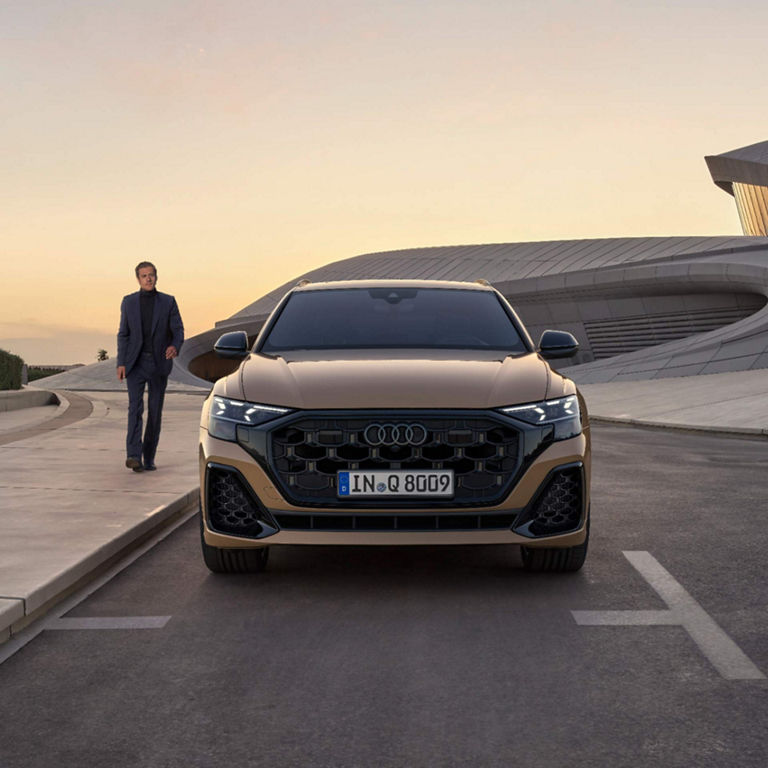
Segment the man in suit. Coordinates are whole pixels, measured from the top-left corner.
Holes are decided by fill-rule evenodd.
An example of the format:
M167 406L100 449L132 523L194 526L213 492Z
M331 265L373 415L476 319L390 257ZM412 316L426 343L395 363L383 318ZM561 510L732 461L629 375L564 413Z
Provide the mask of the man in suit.
M155 455L161 427L161 415L167 381L173 365L173 359L178 355L184 338L182 321L174 296L156 291L157 273L155 266L149 262L141 262L134 269L141 290L124 297L122 301L120 323L118 334L117 376L120 381L127 380L129 404L126 446L127 453L126 466L136 472L155 470ZM148 389L148 408L146 429L142 441L143 401L145 385Z

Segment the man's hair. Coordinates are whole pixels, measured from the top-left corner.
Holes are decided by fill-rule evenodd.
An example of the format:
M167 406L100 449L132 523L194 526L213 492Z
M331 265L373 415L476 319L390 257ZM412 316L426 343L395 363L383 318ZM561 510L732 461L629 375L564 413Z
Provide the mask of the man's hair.
M154 264L150 262L146 261L141 261L135 268L135 274L138 280L140 269L150 267L154 270L155 276L157 276L157 270Z

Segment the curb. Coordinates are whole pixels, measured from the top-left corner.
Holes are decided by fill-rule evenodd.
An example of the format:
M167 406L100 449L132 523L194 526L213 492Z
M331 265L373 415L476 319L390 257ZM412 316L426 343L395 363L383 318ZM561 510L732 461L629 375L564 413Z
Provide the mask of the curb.
M64 416L71 404L69 399L59 392L50 394L50 401L42 406L47 406L50 412L29 417L29 409L35 406L5 410L0 405L0 418L9 414L24 414L23 420L11 427L3 426L0 421L0 436L5 437L36 429L50 421Z
M199 486L195 486L166 504L153 509L145 518L38 587L24 598L5 595L0 598L0 644L6 642L30 624L43 616L61 601L94 579L160 530L197 510Z
M33 388L18 390L5 390L0 392L0 412L7 412L26 409L27 408L58 404L61 402L53 391Z
M728 427L697 425L678 424L669 422L605 416L596 416L590 413L589 422L624 425L680 431L710 433L720 435L730 435L740 437L751 437L756 438L768 437L768 428L752 427Z
M4 445L48 432L81 421L92 414L96 402L79 395L65 394L57 390L48 393L58 404L53 414L47 415L41 419L34 419L13 429L0 432L0 445Z

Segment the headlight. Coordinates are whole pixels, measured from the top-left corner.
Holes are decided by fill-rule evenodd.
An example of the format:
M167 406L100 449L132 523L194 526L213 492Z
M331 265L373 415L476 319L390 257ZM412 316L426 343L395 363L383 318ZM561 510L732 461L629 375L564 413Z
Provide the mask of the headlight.
M236 441L236 433L238 425L254 426L268 421L288 413L289 409L229 399L214 395L209 414L209 423L208 430L211 435L220 439L231 441Z
M540 425L550 425L554 427L553 440L563 440L576 436L582 432L579 404L577 396L573 395L568 397L526 405L509 407L501 409L503 413L531 424Z

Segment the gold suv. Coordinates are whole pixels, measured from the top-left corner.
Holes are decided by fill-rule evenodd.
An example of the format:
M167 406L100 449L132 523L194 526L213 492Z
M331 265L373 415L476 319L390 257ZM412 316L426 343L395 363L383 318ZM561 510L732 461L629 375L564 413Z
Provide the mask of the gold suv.
M523 564L528 570L577 571L586 559L589 527L590 443L586 406L573 381L552 370L546 360L573 356L579 345L568 332L545 331L536 347L513 310L500 293L486 283L398 280L301 283L281 300L250 349L245 331L226 332L214 346L219 356L243 360L235 372L217 381L203 406L200 433L201 538L204 561L213 572L252 572L264 569L271 544L383 545L520 544Z

